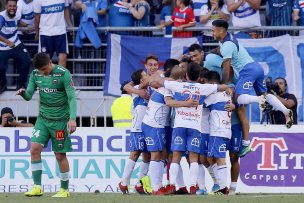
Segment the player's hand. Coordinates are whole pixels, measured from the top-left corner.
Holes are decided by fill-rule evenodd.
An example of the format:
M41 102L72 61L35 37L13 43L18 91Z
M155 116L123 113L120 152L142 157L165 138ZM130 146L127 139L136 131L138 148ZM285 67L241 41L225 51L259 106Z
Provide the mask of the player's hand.
M226 111L230 112L234 110L235 109L235 105L231 102L233 101L228 101L228 102L224 107Z
M71 134L76 131L76 129L77 125L75 120L69 120L67 124L67 129L69 133L70 134Z
M24 94L26 90L24 88L20 88L16 93L16 95L23 95Z
M11 48L14 48L15 46L16 45L12 42L8 40L6 44Z
M197 107L199 103L198 102L198 101L193 99L193 98L190 99L185 101L185 107Z
M228 95L232 96L234 89L235 88L228 88L225 90Z
M150 96L151 95L147 92L148 91L144 89L140 89L139 91L138 89L138 95L142 98L146 100L149 100Z
M35 37L35 41L39 41L39 33L36 33Z

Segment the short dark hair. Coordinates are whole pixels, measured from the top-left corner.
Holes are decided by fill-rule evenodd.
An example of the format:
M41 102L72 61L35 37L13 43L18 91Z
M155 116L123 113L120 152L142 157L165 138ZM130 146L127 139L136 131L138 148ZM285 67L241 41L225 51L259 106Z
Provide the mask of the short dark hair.
M18 0L6 0L6 4L10 1L15 1L17 3Z
M172 69L173 69L173 67L180 64L180 62L176 59L175 59L170 58L166 60L163 67L164 67L164 71L165 71L164 75L165 77L169 77Z
M206 73L207 73L210 71L206 68L202 68L200 72L200 78L204 78Z
M277 79L282 79L284 81L285 85L286 86L287 86L287 82L285 78L281 77L277 77L274 81L279 80Z
M192 44L189 48L189 52L192 52L196 50L200 52L202 51L202 47L198 44Z
M7 113L9 113L13 115L14 116L13 110L9 107L6 107L2 108L1 112L1 116Z
M130 82L128 81L126 81L122 83L121 86L120 91L121 89L121 94L127 94L127 91L124 90L124 86Z
M145 60L145 64L147 64L147 61L151 59L156 60L158 63L159 60L157 56L153 55L148 55L150 56L147 56Z
M219 19L218 20L214 20L212 23L213 26L218 27L225 28L223 29L228 30L229 25L227 21Z
M39 53L35 54L33 61L33 64L34 68L40 69L41 68L49 64L50 60L50 58L48 54L44 53Z
M188 64L187 69L187 74L190 80L193 81L197 81L199 79L201 68L202 70L201 66L194 62L192 62Z
M220 76L218 72L214 71L210 71L208 72L203 76L210 82L211 81L218 83L217 84L221 83L220 82Z
M140 70L136 70L136 71L132 73L131 78L132 82L136 85L139 85L140 83L140 81L142 77L142 72L145 70L142 69L138 69Z
M182 2L185 6L189 6L190 4L190 0L181 0Z

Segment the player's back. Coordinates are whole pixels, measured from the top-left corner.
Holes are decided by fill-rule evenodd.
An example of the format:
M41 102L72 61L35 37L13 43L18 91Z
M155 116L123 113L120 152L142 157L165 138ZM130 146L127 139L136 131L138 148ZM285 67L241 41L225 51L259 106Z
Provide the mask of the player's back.
M226 103L231 100L231 96L228 95L224 92L218 92L208 96L205 100L205 103L208 108L209 106L210 112L209 122L210 126L210 136L215 136L222 137L231 138L231 112L227 112L225 108Z
M231 65L234 71L234 74L237 79L239 75L239 73L243 68L246 65L250 63L254 62L250 55L249 55L247 51L243 46L243 45L238 42L237 39L233 38L233 37L229 32L223 41L224 42L220 42L220 51L223 58L223 59L230 58L231 60Z
M144 115L143 123L155 128L164 128L165 124L168 124L168 120L170 112L170 107L167 106L165 102L165 97L168 96L172 96L172 94L168 90L163 87L161 87L154 91L153 92L149 101L145 116Z
M174 128L181 127L186 128L190 128L195 129L201 131L201 125L202 113L203 103L206 96L211 94L217 91L217 85L207 84L202 84L194 82L183 82L169 81L165 81L164 86L172 91L174 99L178 101L185 101L191 99L198 101L198 107L181 107L175 108Z
M54 119L65 119L69 118L69 105L67 91L74 91L73 83L71 79L71 76L69 71L63 67L56 64L53 70L48 76L41 75L37 69L34 70L32 74L40 96L40 110L39 114L45 118Z

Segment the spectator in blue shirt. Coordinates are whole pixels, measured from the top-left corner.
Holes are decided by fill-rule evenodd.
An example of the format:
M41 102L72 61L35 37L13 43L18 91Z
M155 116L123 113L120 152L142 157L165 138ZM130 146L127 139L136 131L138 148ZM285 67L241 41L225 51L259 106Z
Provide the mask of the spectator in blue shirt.
M128 8L122 3L127 3L127 1L122 2L124 1L115 0L117 1L113 1L109 8L109 17L108 15L109 22L109 26L114 27L131 27L134 25L134 21L133 16Z
M294 2L293 11L293 15L292 13L293 19L293 20L296 24L298 21L298 25L303 26L304 26L304 1L302 0L295 0ZM299 36L304 35L304 30L300 30Z
M170 21L172 14L173 8L172 10L171 0L163 0L162 3L164 5L161 11L160 22L161 26L163 24L165 24L165 22ZM171 35L172 33L172 26L166 26L166 31L165 29L166 35Z
M292 24L292 14L293 4L293 0L268 0L268 5L270 22L270 26L291 26ZM281 35L287 34L290 32L284 31L272 31L268 33L270 37L280 36Z

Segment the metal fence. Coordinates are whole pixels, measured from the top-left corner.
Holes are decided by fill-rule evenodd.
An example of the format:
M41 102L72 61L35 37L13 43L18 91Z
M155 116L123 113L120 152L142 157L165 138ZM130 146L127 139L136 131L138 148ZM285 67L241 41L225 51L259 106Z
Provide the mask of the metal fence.
M111 27L97 28L99 34L102 41L102 45L100 49L96 49L87 41L84 43L82 48L75 47L74 41L78 27L69 29L68 35L70 52L68 56L68 62L67 66L73 75L75 85L78 90L103 90L103 84L105 76L106 64L107 37L108 33L113 33L125 35L143 36L152 37L167 37L164 31L156 27ZM304 31L304 27L299 26L283 27L263 26L261 27L246 28L246 29L234 27L229 29L232 33L245 35L255 38L260 38L277 36L285 34L298 35L300 30ZM193 36L203 36L203 46L205 52L217 46L219 44L208 35L208 32L210 36L210 28L204 27L192 27L185 30L193 32ZM12 59L7 72L8 84L8 89L15 89L16 80L18 76L17 70ZM37 51L38 47L38 43L33 40L33 36L24 36L23 41L31 54L32 58ZM55 55L52 60L56 62L57 56ZM174 27L172 31L177 31Z

